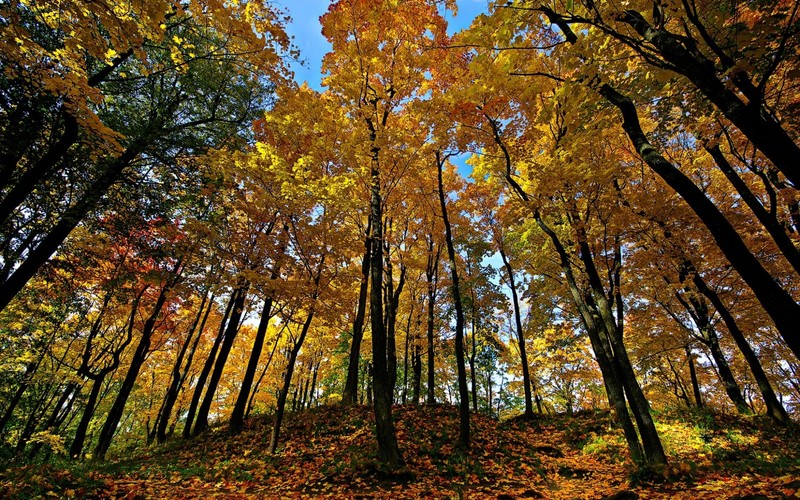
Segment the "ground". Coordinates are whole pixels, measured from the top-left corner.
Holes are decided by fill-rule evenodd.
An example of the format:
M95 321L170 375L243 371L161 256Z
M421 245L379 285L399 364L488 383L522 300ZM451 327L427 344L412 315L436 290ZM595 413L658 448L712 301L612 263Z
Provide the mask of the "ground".
M288 416L278 454L271 455L265 452L271 423L269 416L250 418L243 433L232 439L223 425L192 441L175 440L171 443L100 463L91 461L77 462L57 457L48 464L15 465L9 460L0 476L0 496L15 498L310 498L480 498L504 500L530 498L574 499L631 498L735 498L739 499L800 498L800 433L796 428L780 429L757 417L737 417L701 412L657 415L659 430L671 463L664 480L637 471L629 460L619 431L613 427L608 412L592 412L501 421L478 415L472 415L472 448L467 454L454 448L458 426L456 409L448 406L396 407L397 436L407 465L399 471L385 471L376 460L370 408L360 407L323 406Z

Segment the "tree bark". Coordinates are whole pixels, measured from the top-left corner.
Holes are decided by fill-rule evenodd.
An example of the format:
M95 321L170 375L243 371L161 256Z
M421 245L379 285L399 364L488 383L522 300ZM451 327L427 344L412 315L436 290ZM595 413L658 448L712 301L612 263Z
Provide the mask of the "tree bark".
M697 272L693 270L693 282L698 291L708 299L720 315L734 341L745 359L758 386L767 409L767 413L773 420L781 425L788 425L792 422L784 407L778 399L758 358L727 307L716 292L708 287L704 280Z
M237 300L238 296L241 292L241 288L236 288L232 291L222 319L219 326L219 330L202 370L197 380L184 425L182 436L187 439L192 436L192 424L194 423L195 415L203 393L207 379L213 367L217 352L224 336L224 332L229 321L230 315Z
M459 278L451 226L448 214L443 184L443 166L446 159L442 157L440 151L436 150L436 158L438 178L438 191L440 204L445 230L445 237L451 273L451 293L456 314L455 347L459 393L459 436L458 445L463 450L468 450L470 446L470 427L469 394L466 370L464 342L464 316L459 285Z
M787 261L798 275L800 275L800 253L778 220L769 213L758 198L754 195L747 185L739 176L727 160L717 144L713 146L705 146L705 150L711 155L718 167L724 174L741 198L745 202L762 225L767 231Z
M441 247L437 247L435 255L433 251L435 243L432 235L429 235L428 250L428 258L426 266L427 292L427 322L426 326L427 350L427 404L431 405L435 404L435 369L434 346L434 337L435 301L437 293L438 271Z
M162 310L170 291L179 281L183 267L183 259L179 259L173 268L172 275L162 288L150 315L145 322L139 342L132 358L131 363L101 430L97 444L94 450L94 458L100 460L104 459L122 416L129 397L133 389L138 375L148 356L156 321Z
M236 298L232 312L215 362L203 400L197 411L194 428L192 435L198 435L206 430L209 426L208 415L216 393L217 388L223 372L234 341L239 331L244 309L246 299L249 288L249 283L245 282L239 288L239 293Z
M512 267L502 247L501 241L499 252L504 266L508 275L508 280L509 286L512 296L512 302L514 313L517 340L522 368L525 405L524 416L529 419L533 418L533 406L531 386L531 380L526 351L525 338L521 318L521 313L514 275Z
M405 266L401 264L401 270L396 290L392 283L388 282L386 288L387 293L386 316L387 350L387 366L392 397L394 401L394 392L396 387L397 377L396 331L397 310L399 306L399 301L400 295L404 287L406 270ZM387 262L388 273L388 279L392 281L391 264ZM388 251L387 253L387 260L388 262Z
M357 403L358 389L358 381L361 345L363 338L364 323L366 312L368 287L370 268L370 239L368 236L365 240L365 251L362 261L362 275L359 292L357 309L353 324L353 336L349 356L347 376L342 396L342 402L347 405L353 405Z
M191 366L195 352L202 337L205 325L210 313L214 306L214 295L209 296L205 293L196 317L190 329L174 366L170 386L167 391L158 420L156 428L156 438L159 443L165 442L167 437L167 431L173 408ZM196 329L198 333L190 349L182 372L181 366L188 347Z
M384 325L382 297L384 264L383 245L383 223L381 183L379 156L380 148L377 144L377 132L371 120L367 120L372 145L371 172L370 222L372 230L370 260L370 308L372 335L373 363L373 408L376 425L376 435L378 446L378 454L381 462L391 469L401 467L404 463L397 444L392 413L392 396L388 371L387 348L387 337Z
M264 344L268 327L272 314L273 297L270 295L265 297L259 323L246 370L229 423L229 432L234 435L240 433L242 429L248 401L255 376L258 364ZM271 282L277 279L280 274L280 267L277 263L270 276ZM281 254L286 250L284 249Z
M95 209L112 185L120 179L125 169L144 149L142 142L136 142L130 146L117 158L107 165L77 202L67 209L56 224L5 281L0 288L0 311L2 311L36 273L49 259L75 227L86 217L88 213Z
M687 359L689 365L690 375L695 403L698 408L702 408L704 406L701 393L697 375L695 366L694 357L688 344L684 346Z
M749 95L747 104L717 76L714 63L696 50L689 51L681 42L682 38L650 25L641 15L634 11L627 11L621 19L628 24L661 55L673 71L680 73L690 80L700 92L722 112L796 187L800 186L800 169L797 162L800 157L800 148L767 109L759 96L747 90L755 87L746 78L743 72L732 72L732 82Z

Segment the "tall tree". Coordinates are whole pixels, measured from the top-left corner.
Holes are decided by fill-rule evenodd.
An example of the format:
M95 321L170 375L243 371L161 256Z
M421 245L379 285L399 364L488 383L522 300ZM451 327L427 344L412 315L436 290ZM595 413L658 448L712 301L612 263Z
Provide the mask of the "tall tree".
M393 398L387 354L387 338L384 321L383 287L384 261L384 208L392 147L400 146L391 140L395 130L394 122L404 102L423 94L423 85L429 57L423 47L446 37L444 20L439 13L436 2L421 0L399 3L387 3L374 0L340 0L332 5L322 19L323 33L332 45L332 52L326 55L323 63L330 76L325 80L331 91L339 96L361 123L362 148L370 195L369 207L370 245L370 314L373 356L374 410L380 460L391 467L398 467L403 461L397 446L391 408Z
M445 231L445 235L451 278L451 294L456 315L455 330L455 351L457 367L457 379L459 391L459 435L458 444L463 449L470 449L470 424L469 395L466 371L464 334L465 328L464 316L455 249L453 239L452 228L448 214L445 191L443 180L443 169L448 157L439 150L435 150L435 158L437 169L438 193Z
M277 50L289 43L273 8L261 2L250 2L245 6L225 6L229 15L205 16L206 2L157 1L136 12L119 5L120 18L113 8L80 1L59 8L46 2L13 3L3 7L3 18L15 21L2 24L3 38L19 42L3 45L0 57L9 71L4 75L18 91L3 101L4 117L25 115L32 102L47 101L58 108L49 114L55 122L42 128L50 136L29 143L27 149L5 155L11 161L3 166L8 187L1 199L4 255L0 309L4 308L81 222L97 212L110 189L140 168L198 154L210 147L221 147L237 139L240 131L252 120L270 91L264 80L251 76L262 73L274 81L284 72ZM44 191L65 194L54 204L40 194ZM42 156L42 142L53 143ZM2 129L11 132L13 125L7 122Z

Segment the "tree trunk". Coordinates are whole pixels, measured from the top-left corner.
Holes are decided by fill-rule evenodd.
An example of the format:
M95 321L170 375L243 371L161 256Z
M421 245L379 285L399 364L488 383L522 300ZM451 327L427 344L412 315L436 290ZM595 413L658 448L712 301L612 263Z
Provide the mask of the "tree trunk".
M314 309L312 308L307 317L302 327L300 335L290 351L284 376L284 380L280 391L278 397L274 423L268 448L268 453L275 453L278 443L280 433L280 429L284 414L286 402L291 385L291 381L295 366L297 356L302 346L307 334L314 316Z
M156 438L159 443L165 443L167 436L167 431L173 408L191 366L195 352L202 337L205 325L210 313L214 306L214 295L209 296L206 292L203 298L194 321L187 334L186 339L173 368L172 378L160 413L156 430ZM181 371L181 364L195 331L198 332L190 349L183 371ZM200 323L198 328L198 320Z
M91 392L80 421L70 448L69 456L73 458L81 458L88 428L95 411L101 388L106 376L114 372L121 363L121 356L133 338L133 332L141 298L150 286L146 284L137 295L133 302L126 327L126 336L122 343L111 352L112 358L111 362L93 373L90 362L92 342L99 331L102 314L97 317L86 342L82 358L81 365L78 369L78 374L83 376L93 381ZM111 299L111 294L107 294L102 311Z
M359 289L359 295L356 315L353 324L353 337L350 350L347 376L342 396L342 403L349 405L353 405L357 402L359 366L360 360L360 351L363 338L364 323L366 312L368 286L370 263L370 237L365 238L365 251L362 261L362 277Z
M260 385L270 365L278 346L282 334L285 327L285 323L284 326L277 334L273 344L273 347L267 360L260 374L251 391L245 416L246 419L251 411L254 403L254 399L258 391Z
M248 363L246 370L229 423L229 432L234 435L240 433L242 429L246 409L258 364L264 344L269 323L272 316L272 307L273 299L271 295L264 299L264 302L259 323ZM279 277L279 268L277 264L270 277L271 282L275 280Z
M397 311L399 304L400 295L404 287L406 270L405 266L401 265L401 270L396 290L391 282L387 282L386 326L387 342L387 367L389 379L390 392L393 402L397 379L396 329ZM388 261L388 251L387 258L388 279L392 281L391 265Z
M74 437L69 450L69 457L76 459L81 458L88 428L95 411L96 405L105 376L101 376L92 380L92 386L91 391L84 408L81 419L76 429Z
M529 419L533 418L533 406L531 386L531 380L529 371L523 327L522 328L521 314L517 291L512 267L505 253L502 248L503 243L499 242L500 247L499 252L503 263L508 275L508 281L512 296L512 300L518 345L522 369L525 404L524 416Z
M183 263L181 258L175 265L171 279L162 287L152 312L144 324L141 337L133 356L127 373L120 387L116 398L108 414L100 433L98 442L94 451L94 457L99 460L104 459L122 416L128 399L134 387L138 375L148 356L156 321L167 299L168 293L179 281Z
M403 367L403 378L402 401L403 406L407 403L408 395L408 383L409 365L410 349L413 339L411 331L411 326L413 318L413 310L410 308L406 323L404 348ZM409 301L412 305L416 302L415 298L413 295Z
M234 305L237 301L238 296L242 291L238 287L232 291L222 319L220 323L218 333L206 360L196 383L182 432L182 436L187 439L192 436L192 426L199 403L204 390L206 381L213 367L217 352L224 336L224 332L228 323Z
M693 270L693 282L700 293L704 295L719 313L729 332L746 361L756 381L767 409L767 414L776 422L782 425L787 425L792 422L783 405L779 401L759 360L727 307L716 292L710 289L697 271Z
M438 247L435 254L433 252L435 243L432 235L429 235L428 258L426 268L427 290L427 348L427 404L431 405L435 404L435 395L434 332L434 319L436 292L436 287L438 280L438 274L439 260L441 252L441 247Z
M800 253L777 218L771 215L764 207L761 202L752 192L747 185L739 176L727 160L718 145L713 146L706 146L705 150L711 155L718 167L724 174L741 198L748 206L770 235L778 248L798 275L800 275Z
M582 294L577 284L569 257L557 234L544 222L537 210L533 212L534 218L540 228L549 237L555 248L560 261L560 266L567 282L571 297L579 312L582 321L592 344L596 359L600 367L609 401L617 413L617 420L623 430L633 462L639 464L649 461L644 452L637 433L631 420L625 400L623 376L607 333L599 330L605 327L598 311L587 304L587 297ZM485 114L495 140L503 155L505 166L504 178L523 202L530 203L530 197L512 176L512 162L510 154L501 135L499 123ZM576 36L569 31L569 26L565 25L563 30L572 37Z
M415 343L412 350L412 370L413 374L412 381L412 404L415 406L419 405L420 401L421 389L422 367L422 348Z
M694 356L689 345L688 344L684 346L687 359L689 365L690 375L695 403L698 408L702 408L704 406L701 393L697 375L694 360Z
M70 113L63 109L61 114L64 122L64 130L59 140L50 146L47 151L16 180L15 184L0 201L0 225L2 225L10 218L13 213L37 187L41 181L52 174L61 159L66 155L69 148L77 141L79 129L77 121ZM2 184L6 184L5 180L11 177L5 178Z
M37 369L41 360L41 358L36 362L30 362L25 365L25 372L19 385L0 419L0 435L5 435L5 428L10 420L23 395L28 388L31 380Z
M623 128L639 154L650 167L657 174L685 200L709 230L719 248L744 280L753 291L757 299L770 317L786 343L798 359L800 359L800 336L797 332L796 325L800 324L800 306L786 290L779 284L750 251L738 233L724 215L690 179L667 160L650 144L641 128L636 108L630 98L621 94L606 83L598 88L599 93L620 110L623 116Z
M667 461L662 445L650 413L650 406L639 384L624 343L621 322L617 323L612 310L612 305L608 299L594 263L592 252L579 227L580 242L579 243L581 260L584 264L593 294L594 305L601 319L600 324L605 330L613 351L613 360L618 366L621 379L631 410L636 421L648 465L660 470L666 465Z
M448 215L443 184L443 165L447 158L441 158L441 153L437 149L436 156L438 179L438 191L440 204L445 230L445 237L451 273L451 292L456 314L455 349L457 368L459 392L459 436L458 445L463 450L468 450L470 446L470 433L469 392L467 382L464 342L464 315L459 286L459 279L451 226Z
M718 337L713 327L707 306L702 297L692 297L691 290L684 288L688 295L688 301L679 292L674 293L677 299L692 318L700 333L700 340L709 350L717 368L717 372L728 396L740 414L747 414L751 413L750 409L743 397L739 386L720 347ZM685 280L687 276L681 276L681 282ZM687 346L687 357L690 355Z
M477 315L475 305L475 301L474 290L471 289L472 298L471 331L471 349L469 359L471 382L471 394L474 414L478 412L477 385L477 375L476 362L477 350L476 341L477 319Z
M310 409L312 405L316 400L317 380L319 367L320 365L320 361L317 361L313 367L312 378L310 390L308 403L307 404L307 408Z
M593 314L578 287L568 255L558 236L544 221L537 213L533 215L540 228L547 234L554 246L559 257L562 271L566 279L573 302L577 307L593 348L598 365L601 371L609 402L616 412L616 419L622 429L633 461L638 464L645 462L645 455L636 430L631 419L625 399L622 376L617 365L613 360L613 351L607 338L602 335L598 324L599 314Z
M687 77L706 98L710 101L791 181L794 186L800 186L800 171L797 160L800 156L800 149L760 100L759 96L748 93L748 103L745 102L717 76L715 64L698 51L688 51L675 35L652 26L638 13L627 11L622 19L637 31L670 65L673 70ZM733 83L746 92L752 85L746 78L745 73L731 71Z
M75 227L86 217L88 213L95 209L112 185L120 179L125 169L143 150L143 145L137 142L128 147L119 157L109 163L75 204L66 209L58 222L49 231L34 249L30 251L25 259L0 286L0 312L4 309L8 304L22 289L25 285L49 259Z
M366 120L370 130L370 138L372 143L370 212L372 233L371 240L370 267L370 310L372 331L374 411L379 458L382 463L391 469L400 467L404 463L397 444L392 413L392 396L388 369L387 350L387 337L384 325L382 297L384 263L382 230L383 226L382 201L379 156L380 148L376 145L377 133L371 120Z
M219 351L203 400L197 411L194 429L192 435L198 435L206 430L209 426L208 419L208 415L216 393L217 388L234 341L238 333L242 317L244 313L244 307L249 287L249 283L246 282L239 287L240 292L237 296Z

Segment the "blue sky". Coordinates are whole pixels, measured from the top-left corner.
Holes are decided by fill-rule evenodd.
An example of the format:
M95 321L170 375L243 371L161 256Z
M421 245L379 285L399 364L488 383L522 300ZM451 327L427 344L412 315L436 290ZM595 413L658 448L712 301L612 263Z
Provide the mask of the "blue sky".
M292 64L292 69L295 73L295 79L300 83L307 81L312 88L320 90L321 68L321 59L329 50L329 45L321 33L319 18L326 12L331 0L279 0L275 3L286 9L293 20L286 30L294 37L294 43L299 49L306 66ZM455 18L448 14L448 31L452 33L468 26L472 20L479 14L487 11L489 0L457 0L458 8L458 14Z

